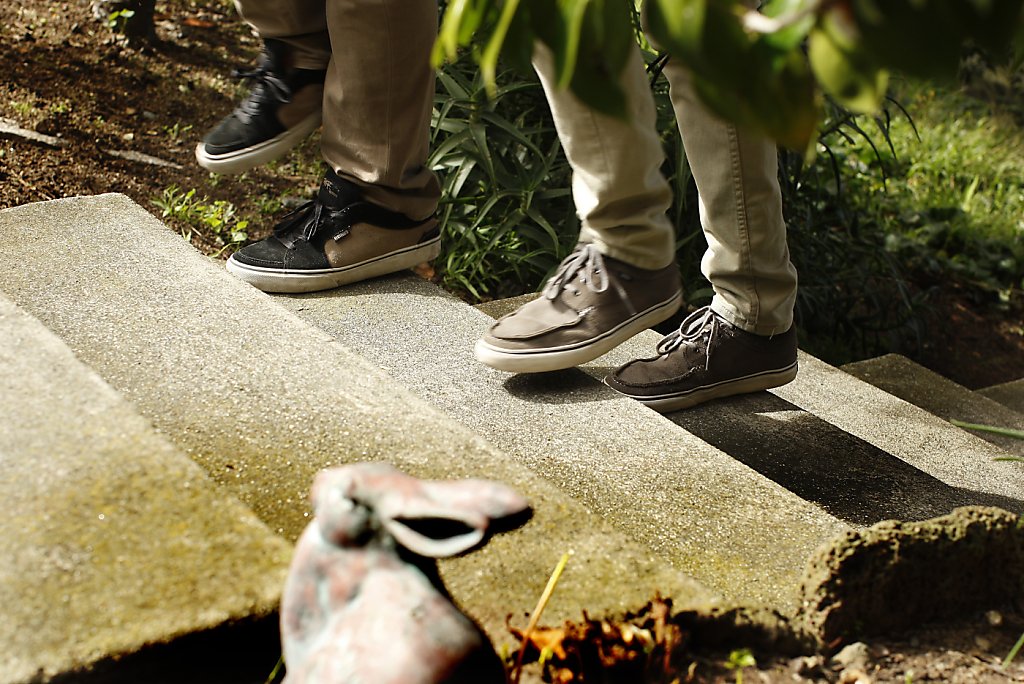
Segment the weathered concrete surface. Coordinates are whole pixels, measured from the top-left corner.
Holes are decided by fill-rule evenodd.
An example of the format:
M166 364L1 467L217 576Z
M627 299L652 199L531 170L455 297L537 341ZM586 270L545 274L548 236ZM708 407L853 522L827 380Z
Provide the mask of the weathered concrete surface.
M158 434L111 388L79 362L61 342L36 321L0 295L0 413L5 417L0 436L0 499L4 501L5 521L0 541L0 681L8 683L44 680L55 674L82 669L104 658L132 653L145 646L243 618L268 614L276 609L291 551L289 544L266 528L252 513L215 484L195 464Z
M898 354L889 354L884 356L841 366L842 370L891 394L915 405L940 418L1020 430L1024 430L1024 415L941 376ZM1011 454L1024 456L1024 440L979 431L971 433L995 445Z
M1024 509L1024 468L1019 464L992 461L1005 452L904 401L800 351L800 369L795 382L770 391L718 401L668 415L669 419L806 499L816 502L835 516L855 526L869 525L885 519L920 520L952 512L955 508L968 505L998 506L1016 512ZM583 369L599 378L629 359L652 356L660 334L647 330Z
M978 393L1003 405L1019 413L1024 414L1024 378L977 390Z
M928 475L967 492L1005 497L1002 507L1015 512L1024 511L1024 463L995 462L1006 453L976 436L958 428L920 408L805 354L800 355L800 373L794 382L772 391L778 396L896 457Z
M999 509L970 507L928 521L909 523L887 521L863 530L853 531L818 553L809 565L802 587L803 609L800 622L825 644L840 636L849 641L861 636L891 633L937 619L959 616L985 608L1017 603L1024 608L1024 526L1018 516Z
M817 548L849 526L763 477L736 460L576 370L534 375L511 375L482 366L473 358L473 344L492 319L419 279L402 277L367 282L331 292L278 298L281 303L373 361L430 402L477 431L532 470L539 473L680 568L733 601L792 608L803 564Z
M293 540L307 523L307 490L314 474L324 466L364 460L385 460L421 478L487 477L503 481L526 495L536 513L523 529L496 537L484 550L442 564L442 572L454 596L495 640L508 640L504 618L511 613L518 623L531 610L563 551L575 554L544 617L552 622L578 617L582 609L598 614L638 607L658 589L687 606L713 603L716 596L589 511L582 504L407 391L380 370L321 331L312 328L265 295L233 278L124 196L108 195L30 205L0 212L0 255L18 267L0 271L0 289L46 324L161 431L282 535ZM387 341L392 345L416 342L408 332ZM557 444L538 458L558 459ZM472 411L475 403L467 401L458 410Z
M520 296L481 303L473 307L484 313L491 318L496 319L500 318L516 310L523 305L538 297L541 293L527 293Z

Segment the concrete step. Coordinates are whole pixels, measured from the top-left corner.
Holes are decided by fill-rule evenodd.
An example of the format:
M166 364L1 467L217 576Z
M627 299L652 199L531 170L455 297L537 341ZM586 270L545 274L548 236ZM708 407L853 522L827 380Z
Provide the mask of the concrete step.
M791 491L819 504L839 519L858 526L889 519L916 520L942 515L961 505L991 505L1019 513L1024 505L1024 468L1009 468L993 460L1005 454L973 434L968 434L914 405L832 367L801 351L799 355L800 371L795 382L765 393L736 397L666 416ZM634 358L653 356L660 334L647 330L583 369L599 380L618 366ZM477 307L495 317L506 314L535 295L488 303ZM828 469L822 467L823 452L842 459Z
M1019 430L1024 430L1024 415L941 376L900 355L891 354L845 365L841 369L940 418ZM1024 440L978 431L972 433L1011 454L1024 456Z
M980 394L1009 408L1019 413L1024 414L1024 378L976 390Z
M403 388L387 374L327 334L308 325L271 298L231 277L134 203L118 194L29 205L0 212L0 254L15 267L0 272L0 290L43 322L172 441L286 539L295 539L308 521L307 489L316 471L333 464L382 459L420 477L487 477L504 481L528 497L536 514L523 529L499 536L480 552L442 563L442 573L455 597L499 643L511 643L505 627L506 615L521 616L532 609L561 553L572 550L575 554L546 613L545 620L578 618L582 609L598 614L639 607L658 590L674 597L680 607L705 607L719 597L586 508L580 501ZM388 341L402 345L410 338L404 331Z
M728 454L635 402L621 396L579 370L533 375L511 375L482 366L473 357L472 346L491 319L419 278L408 276L365 282L330 292L276 298L279 302L390 373L414 391L602 515L627 534L732 601L792 610L804 564L816 548L849 528L849 524L771 481Z
M65 345L37 321L0 294L0 410L5 420L0 435L0 495L6 511L0 556L0 683L36 682L89 668L106 659L121 658L188 633L213 630L241 620L269 615L276 610L291 548L140 417L119 394L81 363ZM221 680L236 683L239 670L252 673L252 664L269 673L275 662L249 652L246 662L234 661L235 675Z
M969 504L994 505L1020 511L1020 490L1007 483L991 485L983 476L962 472L972 457L933 456L925 449L880 436L878 430L852 434L833 423L854 424L844 415L842 399L821 401L835 375L853 379L802 353L802 380L776 392L743 397L668 416L682 431L658 415L594 382L620 363L650 353L660 335L647 333L578 371L512 376L484 368L472 358L472 344L490 320L418 279L407 277L364 283L340 291L279 298L299 314L407 383L411 388L585 501L616 524L731 600L790 609L809 551L842 530L870 525L886 519L925 520ZM530 296L480 307L498 315L519 304ZM954 428L933 420L925 434ZM406 339L405 349L396 353L390 340ZM904 406L903 414L918 418L928 415ZM857 383L856 392L878 392L867 384ZM819 416L799 404L814 406Z
M727 400L670 415L670 419L722 446L732 455L793 491L801 492L850 524L865 524L889 518L917 520L951 511L954 507L968 504L995 506L1017 513L1024 511L1024 467L1017 463L994 462L1006 452L910 403L800 351L798 376L793 382L763 394ZM660 335L647 330L587 367L589 373L599 377L632 358L651 356ZM720 421L733 420L732 429L716 423ZM765 430L764 442L759 430Z

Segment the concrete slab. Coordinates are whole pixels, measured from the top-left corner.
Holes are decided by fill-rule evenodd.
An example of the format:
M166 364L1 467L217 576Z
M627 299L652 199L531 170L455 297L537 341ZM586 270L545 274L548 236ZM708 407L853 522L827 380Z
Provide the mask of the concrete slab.
M845 365L841 367L844 371L917 406L940 418L1012 429L1024 431L1024 415L1008 408L998 402L966 388L931 371L903 356L896 354L889 354L884 356ZM1024 441L985 432L978 431L971 433L1014 455L1024 456Z
M194 631L208 630L244 618L269 615L277 608L291 547L161 436L110 387L80 363L45 327L0 295L0 410L6 422L0 433L0 499L4 500L5 520L0 549L0 683L46 681L54 675L84 669L104 659L121 657Z
M520 530L497 537L484 550L442 564L442 573L454 595L497 641L511 642L505 628L506 615L521 616L531 610L563 551L575 554L544 617L553 622L579 617L581 609L599 614L640 607L657 589L694 609L717 601L714 594L599 517L576 500L400 386L377 367L286 310L268 296L236 280L127 198L115 194L29 205L0 212L0 256L17 266L0 272L0 289L46 324L162 432L283 536L294 540L308 521L307 489L315 472L329 465L365 460L386 460L419 477L486 477L502 480L527 496L536 511L533 520ZM402 332L388 342L405 345L411 337ZM459 408L463 412L475 409L472 400Z
M1024 414L1024 378L977 390L978 393L988 398L998 402L1015 411Z
M669 415L670 419L777 482L819 504L834 515L853 525L868 525L890 517L905 520L920 520L951 512L960 505L998 506L1018 514L1024 507L1024 464L993 461L1006 452L921 409L800 351L798 376L792 383L766 392L723 400ZM583 369L599 378L629 359L652 356L660 335L648 330Z
M419 395L481 434L531 469L545 477L673 564L733 601L791 608L805 561L818 546L850 528L817 505L797 497L716 448L671 424L664 418L615 393L578 370L536 375L510 375L480 365L472 355L473 344L492 319L423 281L409 276L363 283L331 292L278 298L280 302L398 378Z
M794 382L775 391L777 395L851 434L902 460L917 469L963 491L1004 498L1003 508L1019 514L1024 508L1024 463L995 462L1006 453L974 435L960 429L920 408L803 353L800 359L801 371Z

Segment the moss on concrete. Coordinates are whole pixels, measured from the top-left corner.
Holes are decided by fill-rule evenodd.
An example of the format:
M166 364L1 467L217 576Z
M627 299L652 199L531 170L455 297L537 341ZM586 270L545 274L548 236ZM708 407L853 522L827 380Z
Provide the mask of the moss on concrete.
M840 637L847 639L874 634L890 633L933 620L947 619L986 607L1024 601L1024 525L1018 515L993 507L962 507L945 516L919 522L884 521L866 529L848 532L834 543L820 550L809 562L801 588L802 606L798 623L826 643Z

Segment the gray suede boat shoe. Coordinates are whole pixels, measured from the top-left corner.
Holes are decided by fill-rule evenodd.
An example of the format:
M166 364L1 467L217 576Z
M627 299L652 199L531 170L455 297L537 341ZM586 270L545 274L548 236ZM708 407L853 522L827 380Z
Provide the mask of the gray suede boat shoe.
M707 306L694 312L684 320L678 329L661 340L655 357L632 361L618 368L605 379L605 383L614 389L662 413L687 408L713 399L764 390L783 385L793 380L797 373L797 338L794 326L784 333L768 336L752 334L732 325Z
M642 269L602 254L592 244L580 244L572 254L563 261L555 275L547 283L540 297L494 323L475 347L476 358L483 363L500 370L525 373L551 371L573 367L597 358L636 334L672 316L681 305L681 291L678 267L674 264L658 270Z

